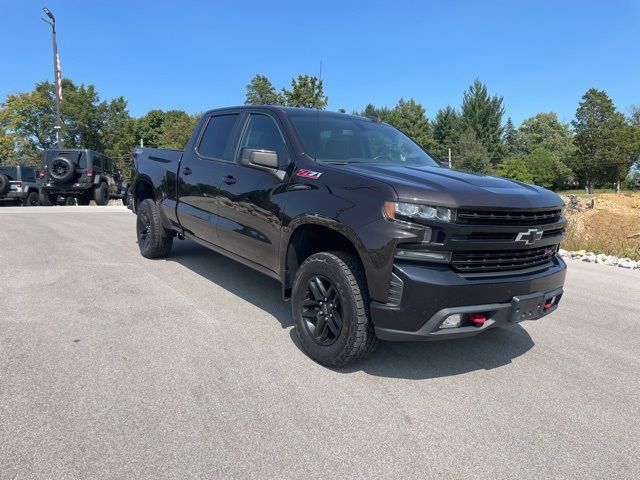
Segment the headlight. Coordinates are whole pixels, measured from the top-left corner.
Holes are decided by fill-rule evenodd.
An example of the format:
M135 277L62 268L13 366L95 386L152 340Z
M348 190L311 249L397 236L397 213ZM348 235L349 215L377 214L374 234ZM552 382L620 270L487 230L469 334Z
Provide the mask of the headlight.
M416 219L435 220L447 222L452 222L454 218L454 212L451 208L433 206L401 202L385 202L384 211L388 218L394 220L405 220Z

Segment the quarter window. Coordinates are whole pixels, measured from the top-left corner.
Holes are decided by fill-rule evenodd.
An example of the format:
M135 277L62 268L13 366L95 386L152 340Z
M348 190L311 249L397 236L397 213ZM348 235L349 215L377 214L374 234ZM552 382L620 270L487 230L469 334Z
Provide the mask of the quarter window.
M229 143L238 114L232 114L230 115L221 115L212 117L209 121L201 138L198 148L198 153L205 157L221 159L225 159L225 152Z

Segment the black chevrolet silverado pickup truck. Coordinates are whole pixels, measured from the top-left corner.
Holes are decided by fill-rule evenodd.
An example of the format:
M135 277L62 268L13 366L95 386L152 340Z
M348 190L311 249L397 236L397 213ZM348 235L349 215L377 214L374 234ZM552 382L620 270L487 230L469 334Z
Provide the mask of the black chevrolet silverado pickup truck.
M205 113L184 151L143 148L135 150L131 190L133 211L137 214L137 238L142 255L148 258L168 256L174 237L191 239L280 281L284 299L290 299L295 329L307 354L317 361L331 367L343 366L372 350L378 339L403 341L449 339L479 334L491 328L543 317L556 309L562 296L566 267L556 253L566 225L559 196L542 188L510 180L460 172L443 167L400 131L375 119L314 110L264 106L228 108Z

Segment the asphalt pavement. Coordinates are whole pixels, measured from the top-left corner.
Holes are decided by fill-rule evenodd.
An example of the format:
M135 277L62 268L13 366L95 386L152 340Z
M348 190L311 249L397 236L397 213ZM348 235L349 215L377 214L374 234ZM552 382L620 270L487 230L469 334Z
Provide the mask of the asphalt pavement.
M640 467L640 272L571 261L565 295L558 312L541 320L492 331L474 338L434 343L382 343L370 358L346 369L333 371L312 362L301 350L292 328L289 304L281 301L279 283L189 241L176 241L169 259L145 260L136 246L134 215L122 207L0 208L0 479L308 479L472 478L493 479L542 478L637 478Z

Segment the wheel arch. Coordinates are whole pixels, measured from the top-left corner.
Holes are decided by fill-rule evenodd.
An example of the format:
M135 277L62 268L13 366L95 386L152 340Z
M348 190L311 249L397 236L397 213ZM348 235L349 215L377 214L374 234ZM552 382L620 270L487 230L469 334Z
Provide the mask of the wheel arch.
M139 204L144 200L149 198L155 200L156 198L156 194L155 189L151 180L147 176L139 177L131 187L130 192L133 198L133 209L135 213Z
M344 251L355 254L364 265L361 253L362 246L355 233L348 227L332 219L314 216L304 216L292 222L283 238L280 257L283 298L289 298L296 273L304 260L315 253L331 251Z

